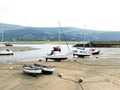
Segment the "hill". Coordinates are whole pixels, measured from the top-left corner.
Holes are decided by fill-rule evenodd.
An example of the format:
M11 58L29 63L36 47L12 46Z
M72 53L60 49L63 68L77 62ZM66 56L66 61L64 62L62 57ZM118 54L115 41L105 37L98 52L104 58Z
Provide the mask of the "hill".
M0 31L4 30L4 41L17 40L58 40L59 36L59 34L60 32L61 40L78 41L80 41L84 40L85 37L85 40L93 41L96 40L100 40L98 41L103 40L101 41L110 40L120 40L120 32L116 32L104 31L90 30L86 30L74 27L60 27L62 28L58 27L26 27L18 25L6 24L0 23ZM1 39L2 32L0 32L0 41Z

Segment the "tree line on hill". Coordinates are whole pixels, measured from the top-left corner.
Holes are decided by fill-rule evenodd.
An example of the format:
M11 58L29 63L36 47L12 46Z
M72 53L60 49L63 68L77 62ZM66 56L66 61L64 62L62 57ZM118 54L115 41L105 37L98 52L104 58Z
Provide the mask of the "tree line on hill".
M68 40L66 41L84 41L82 40L91 41L96 41L94 40L98 41L103 40L101 41L112 40L120 40L120 32L106 31L89 30L87 28L87 30L74 27L60 27L62 28L58 27L26 27L17 25L5 24L1 24L0 22L0 38L2 41L2 29L3 31L4 41L15 41L13 40L17 41L28 40L34 41L32 40L45 40L58 41L59 39L59 33L62 41Z

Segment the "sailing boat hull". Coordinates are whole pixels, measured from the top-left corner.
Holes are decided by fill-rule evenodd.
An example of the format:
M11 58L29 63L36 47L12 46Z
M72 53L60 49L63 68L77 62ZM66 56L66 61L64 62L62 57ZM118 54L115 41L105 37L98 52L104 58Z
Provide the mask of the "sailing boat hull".
M68 56L64 55L49 55L51 56L46 56L46 61L49 59L55 60L59 60L59 61L63 60L68 59Z
M11 51L0 51L0 55L13 55L13 52Z
M83 57L88 56L92 55L91 54L89 51L84 49L79 48L74 50L73 51L73 56Z

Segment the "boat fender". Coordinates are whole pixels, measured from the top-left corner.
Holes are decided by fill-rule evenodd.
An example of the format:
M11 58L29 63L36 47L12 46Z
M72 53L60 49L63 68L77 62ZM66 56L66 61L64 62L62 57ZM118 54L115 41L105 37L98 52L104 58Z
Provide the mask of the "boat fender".
M40 62L43 60L41 59L37 60Z

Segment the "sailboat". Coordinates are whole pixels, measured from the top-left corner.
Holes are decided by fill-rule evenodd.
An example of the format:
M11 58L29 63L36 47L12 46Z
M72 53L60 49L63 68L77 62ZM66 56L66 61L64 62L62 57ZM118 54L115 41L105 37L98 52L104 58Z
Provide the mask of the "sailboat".
M59 61L68 59L68 55L65 54L61 52L61 47L59 46L55 47L53 47L53 49L50 54L49 53L46 57L46 61L47 63L48 59L53 59L51 60ZM58 22L59 26L60 28L61 26L60 21ZM59 33L59 43L60 41L60 31Z
M85 48L85 34L84 36L84 42L83 47L77 47L74 49L73 50L73 56L83 57L84 58L86 56L90 56L91 54L89 50L90 49ZM86 25L84 25L85 30L86 29Z
M14 54L13 51L9 50L10 49L7 49L0 51L0 55L13 55ZM4 37L3 34L3 28L2 30L2 46L3 44Z
M73 51L73 56L83 57L88 56L92 55L91 54L89 50L83 47L76 47Z

